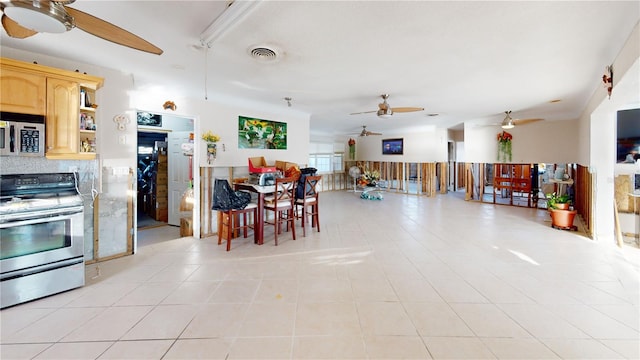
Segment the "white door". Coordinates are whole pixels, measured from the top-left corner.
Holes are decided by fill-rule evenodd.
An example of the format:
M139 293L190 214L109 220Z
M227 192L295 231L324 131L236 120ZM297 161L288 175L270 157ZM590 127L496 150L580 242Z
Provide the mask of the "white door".
M170 132L168 135L168 176L169 180L168 189L168 225L180 226L181 213L179 209L181 199L183 194L189 188L190 174L190 165L188 156L184 156L181 147L181 143L188 143L190 132Z

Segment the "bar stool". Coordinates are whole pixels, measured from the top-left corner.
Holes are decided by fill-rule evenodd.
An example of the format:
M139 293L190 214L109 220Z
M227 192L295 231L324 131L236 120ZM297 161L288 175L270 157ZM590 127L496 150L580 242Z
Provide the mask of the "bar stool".
M225 211L221 211L222 215L222 229L218 233L218 245L222 244L222 234L225 233L227 242L226 251L230 251L231 246L231 242L234 236L239 236L239 230L242 229L244 238L247 238L249 228L253 229L254 227L255 221L257 214L257 204L253 203L249 203L244 209L233 209ZM249 223L247 215L252 214L251 224ZM254 229L254 242L257 242L257 235ZM227 230L225 232L225 225ZM242 222L241 220L242 215Z
M215 179L212 209L221 212L221 219L218 231L218 246L222 243L224 233L227 241L226 251L230 251L231 246L231 242L234 236L239 236L239 230L242 229L244 238L247 238L249 228L253 228L257 214L257 204L250 202L250 194L243 192L234 192L226 179ZM250 224L247 215L253 213L252 223ZM254 228L254 242L257 241L257 234ZM239 219L242 215L242 221ZM245 203L246 205L240 209Z

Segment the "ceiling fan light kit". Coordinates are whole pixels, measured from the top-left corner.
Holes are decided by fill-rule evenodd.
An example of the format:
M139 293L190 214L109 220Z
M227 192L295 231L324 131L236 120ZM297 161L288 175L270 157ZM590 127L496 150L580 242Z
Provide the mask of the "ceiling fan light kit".
M515 127L513 120L510 116L511 111L505 111L506 116L504 120L502 121L501 125L502 129L511 129Z
M63 33L76 27L72 17L67 14L63 6L53 2L27 1L15 1L5 2L3 12L10 18L22 26L38 32L51 33Z
M360 137L364 137L372 135L383 135L380 133L368 131L366 128L366 125L362 125L362 129L363 128L360 134L359 135Z
M377 112L377 116L380 117L385 118L389 118L393 115L393 111L391 108L388 108L384 109L379 109Z
M387 94L382 94L381 97L383 100L383 102L378 104L379 109L377 110L353 113L350 115L356 115L368 113L376 113L378 117L385 118L389 118L393 116L394 112L404 113L408 112L423 111L425 108L417 107L399 107L393 108L388 104L387 100L390 96Z
M137 50L159 55L163 53L161 49L147 41L111 23L89 14L67 6L76 0L0 0L0 7L2 11L2 24L6 32L10 37L23 39L34 35L39 32L48 33L62 33L77 28L102 39Z

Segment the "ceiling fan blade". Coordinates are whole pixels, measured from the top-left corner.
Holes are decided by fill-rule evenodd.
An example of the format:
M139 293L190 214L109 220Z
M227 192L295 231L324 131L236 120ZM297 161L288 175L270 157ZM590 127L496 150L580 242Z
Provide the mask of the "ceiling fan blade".
M531 123L543 120L542 118L532 118L528 119L514 119L513 121L515 125L522 125Z
M368 135L382 135L382 133L380 133L368 131L367 134Z
M376 113L377 111L378 110L373 110L373 111L357 112L349 114L352 115L365 114L368 113Z
M10 37L22 39L35 35L37 32L33 30L24 27L20 25L16 22L8 17L4 14L2 14L1 22L6 32Z
M423 111L424 109L425 108L413 107L393 107L392 110L394 113L396 112L400 113L409 112Z
M159 55L163 53L161 49L147 41L121 28L106 21L76 9L65 6L67 13L74 18L76 26L82 30L105 40L109 41L138 50Z

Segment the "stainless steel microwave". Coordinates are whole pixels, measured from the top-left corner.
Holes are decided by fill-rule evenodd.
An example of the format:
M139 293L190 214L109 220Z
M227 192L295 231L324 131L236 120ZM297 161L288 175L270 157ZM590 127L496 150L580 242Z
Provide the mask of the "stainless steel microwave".
M45 117L41 115L24 114L4 112L0 112L0 155L5 156L28 156L35 157L44 156L45 152Z

